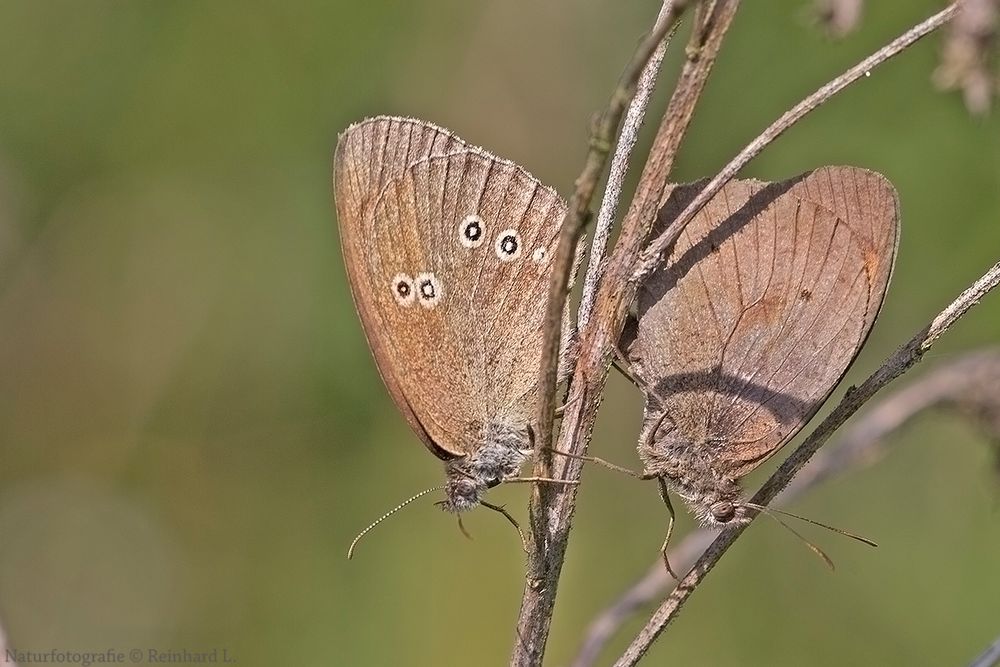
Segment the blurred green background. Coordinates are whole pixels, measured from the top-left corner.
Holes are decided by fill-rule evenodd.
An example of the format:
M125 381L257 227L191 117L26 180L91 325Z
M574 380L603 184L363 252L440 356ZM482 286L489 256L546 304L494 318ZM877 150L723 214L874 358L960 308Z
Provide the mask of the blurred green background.
M351 122L380 112L424 117L519 163L566 194L583 163L591 114L603 106L626 60L657 10L658 3L566 0L318 2L0 0L0 615L12 645L22 650L142 648L225 650L248 665L498 665L507 662L520 595L523 554L509 525L488 511L466 516L471 542L430 501L416 503L370 536L350 563L344 553L355 533L405 496L441 481L441 470L393 408L372 363L345 284L331 200L330 165L337 134ZM989 450L973 428L953 417L928 415L896 435L898 446L884 462L823 487L792 509L878 540L878 551L805 528L839 563L835 575L771 522L760 522L740 541L650 655L649 664L745 665L964 664L1000 631L1000 514ZM935 34L808 118L748 167L746 174L780 179L822 164L852 163L885 172L901 192L903 233L897 269L881 319L847 381L858 381L1000 256L1000 118L969 118L957 95L936 93L929 81L941 44ZM938 2L871 3L859 32L834 43L809 24L807 3L790 3L745 2L710 82L677 169L685 180L710 174L792 103L940 6ZM589 619L650 564L661 541L665 514L654 487L596 468L586 472L550 644L549 664L567 664ZM599 455L632 467L642 401L624 381L613 377L592 448ZM993 295L952 330L915 373L1000 337L1000 296ZM524 519L528 489L513 485L489 494ZM640 615L610 650L620 649L645 619ZM676 72L678 42L667 71Z

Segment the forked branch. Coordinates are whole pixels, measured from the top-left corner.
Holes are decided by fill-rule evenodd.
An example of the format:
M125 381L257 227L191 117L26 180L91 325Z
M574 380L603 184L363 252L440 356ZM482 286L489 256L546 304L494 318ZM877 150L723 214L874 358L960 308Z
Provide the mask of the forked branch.
M915 364L939 337L1000 282L1000 261L970 287L964 291L936 317L893 354L864 382L856 388L850 388L834 410L782 464L752 498L751 503L766 506L785 488L796 474L831 436L838 429L863 405L880 390ZM746 523L723 531L706 550L650 619L615 665L619 667L628 667L636 664L659 635L675 617L683 605L723 555L750 524Z
M1000 348L987 348L972 352L936 368L905 387L880 400L849 427L839 431L835 442L820 450L777 498L772 506L785 506L830 479L871 466L882 459L889 451L889 447L904 444L901 438L889 438L914 418L929 409L949 408L981 423L992 438L1000 437L1000 424L993 424L993 415L1000 415ZM662 560L658 556L644 575L625 591L592 621L586 632L572 667L590 667L594 665L609 640L637 613L663 596L674 581L665 571ZM670 554L670 561L683 571L689 570L697 558L709 545L717 534L714 530L702 528L690 533Z
M578 481L582 467L578 455L585 454L604 389L612 351L620 335L624 320L641 278L657 266L661 253L670 245L672 236L661 237L642 251L666 191L673 161L740 0L716 0L698 4L686 53L687 58L642 173L636 193L622 223L622 232L597 284L592 313L583 313L579 349L557 449L575 455L552 461L550 450L560 326L576 245L588 216L590 202L603 170L614 133L646 63L676 19L680 3L674 3L672 20L663 22L643 44L627 70L608 110L597 124L585 168L579 179L561 232L550 296L540 389L543 400L538 421L541 432L536 442L535 476ZM535 486L531 504L531 544L512 664L534 665L541 664L575 505L576 487L553 490ZM726 167L667 230L674 236L720 188L769 143L808 112L878 65L946 22L953 15L957 3L919 25L825 87L786 114ZM667 621L634 643L636 661L674 614L667 611ZM862 397L859 389L847 398ZM926 344L934 342L929 328ZM752 502L767 504L756 496ZM684 582L675 592L686 590Z
M581 329L586 326L592 312L598 283L603 273L608 241L617 215L625 177L629 167L632 153L645 117L645 112L654 89L661 64L672 34L659 44L642 70L636 91L623 121L610 167L608 178L599 210L591 247L578 316L577 326ZM664 3L657 18L654 30L673 18L673 2Z
M577 244L590 217L590 205L604 170L618 127L627 108L634 95L645 68L679 18L679 10L685 3L667 0L663 6L662 17L639 46L612 96L608 107L596 120L584 168L575 183L575 189L568 203L567 214L561 226L549 291L539 393L542 398L538 419L539 429L535 445L535 475L539 477L551 477L551 445L562 321L575 260ZM537 496L544 491L539 486Z
M653 220L637 214L634 200L604 278L600 283L593 317L581 334L581 344L560 433L558 450L575 454L585 453L603 391L611 349L617 340L631 297L617 288L624 284ZM548 634L575 505L575 487L553 491L535 487L530 506L532 544L529 556L512 660L515 665L540 665ZM672 156L661 147L675 145L691 117L676 100L686 101L691 108L701 89L739 0L720 0L699 5L693 28L689 56L666 116L669 121L660 126L658 159L647 161L644 174L654 173L655 177L642 179L649 183L662 177L661 195ZM584 199L575 195L559 243L563 248L559 281L552 284L549 314L549 337L544 359L544 404L539 422L545 431L536 443L536 475L578 481L582 464L580 460L561 456L556 471L548 448L555 381L554 367L559 325L571 261L571 252L578 236L585 212L573 213ZM618 109L616 122L609 124L607 114L601 126L608 128L604 140L593 143L583 178L578 183L578 192L593 193L611 143L608 137L617 126L631 93L622 96L622 85L612 99L611 109ZM656 45L675 23L682 3L674 2L668 20L644 42L622 80L634 86ZM591 169L591 158L601 161L600 169ZM659 195L652 195L654 209ZM664 126L670 130L664 142Z
M639 282L657 268L665 251L675 242L688 222L748 163L783 133L809 113L859 79L870 74L872 70L954 18L960 4L956 2L910 29L873 54L817 90L783 115L751 142L716 175L678 216L643 252L636 266L632 281Z

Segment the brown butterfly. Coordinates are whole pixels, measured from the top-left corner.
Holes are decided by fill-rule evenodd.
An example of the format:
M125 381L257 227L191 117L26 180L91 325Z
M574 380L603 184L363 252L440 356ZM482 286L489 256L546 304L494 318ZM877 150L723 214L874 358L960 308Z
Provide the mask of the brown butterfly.
M548 288L555 246L567 207L557 194L514 163L496 157L425 121L379 116L351 126L338 140L333 179L344 261L356 308L380 373L397 407L429 450L445 462L445 510L460 512L479 504L486 489L513 478L531 453Z
M898 200L892 185L880 174L853 167L824 167L784 182L732 181L688 224L661 267L640 286L637 320L630 322L622 341L632 371L645 391L644 425L637 450L645 466L644 478L658 478L665 501L668 488L682 497L703 524L721 526L749 519L750 510L741 498L740 480L788 442L816 412L849 367L867 337L882 304L893 267L898 237ZM660 213L654 234L661 232L706 184L676 185Z

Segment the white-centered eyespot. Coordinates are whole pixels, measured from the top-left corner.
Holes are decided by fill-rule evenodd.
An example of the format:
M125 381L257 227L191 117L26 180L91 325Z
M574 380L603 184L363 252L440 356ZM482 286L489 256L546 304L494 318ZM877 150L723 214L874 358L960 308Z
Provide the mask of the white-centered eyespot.
M415 291L414 282L407 274L401 273L397 273L392 279L390 284L393 296L397 303L401 306L407 307L413 304L415 297Z
M501 261L512 261L521 256L521 241L519 233L513 229L509 229L501 232L497 237L495 243L495 253Z
M475 248L480 246L484 240L485 233L482 219L477 215L468 215L459 223L459 239L461 244L467 248Z
M433 273L425 272L417 275L414 280L415 287L417 296L421 305L426 308L433 308L439 303L443 296L441 285Z
M547 251L545 247L540 246L533 251L532 257L533 261L540 264L545 262L547 255Z

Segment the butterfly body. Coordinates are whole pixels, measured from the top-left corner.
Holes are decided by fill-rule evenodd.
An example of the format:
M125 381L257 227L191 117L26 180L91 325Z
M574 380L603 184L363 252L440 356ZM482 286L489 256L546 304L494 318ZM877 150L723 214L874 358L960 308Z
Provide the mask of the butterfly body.
M527 422L519 424L500 422L490 422L482 425L482 435L475 443L470 454L446 462L446 500L441 504L445 510L453 512L465 511L479 504L485 491L509 479L516 477L531 451L530 433Z
M745 520L748 516L739 502L742 492L737 478L723 473L713 464L712 443L692 440L682 434L661 410L647 406L647 418L638 448L640 459L644 465L643 476L649 478L658 477L666 480L670 489L683 499L692 510L700 523L707 525L721 525L731 522Z
M354 301L380 373L397 407L430 451L446 463L445 510L464 511L478 503L486 489L517 475L532 446L531 434L539 400L538 383L551 261L566 208L559 196L515 164L470 145L443 129L413 118L377 117L355 124L340 136L335 157L334 187L345 265Z
M897 245L897 199L891 184L877 173L851 167L825 167L784 182L733 181L719 192L681 234L663 265L641 286L637 316L623 341L633 373L646 388L643 432L638 447L647 477L657 477L686 501L702 524L720 526L747 520L751 513L741 500L740 480L783 446L812 417L849 367L870 331L886 292ZM663 208L657 231L676 216L706 183L676 186Z

